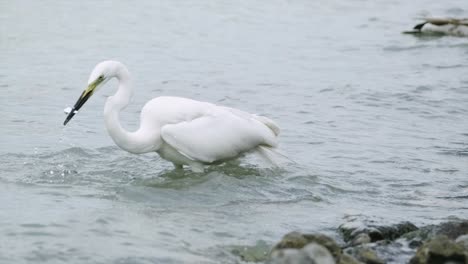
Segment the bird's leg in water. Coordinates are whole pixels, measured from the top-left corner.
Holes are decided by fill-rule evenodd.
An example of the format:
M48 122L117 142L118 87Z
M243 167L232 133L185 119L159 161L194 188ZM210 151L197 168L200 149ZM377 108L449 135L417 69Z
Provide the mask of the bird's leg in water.
M183 169L183 165L174 163L173 164L176 170L180 170Z
M203 173L204 171L204 165L202 163L194 162L190 164L189 163L190 169L191 167L192 172L199 173Z

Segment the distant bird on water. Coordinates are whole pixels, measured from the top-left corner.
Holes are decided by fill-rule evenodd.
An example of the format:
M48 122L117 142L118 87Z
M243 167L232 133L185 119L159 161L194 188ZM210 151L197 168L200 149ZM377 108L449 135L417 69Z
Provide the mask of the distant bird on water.
M468 37L468 18L464 19L446 18L425 18L423 22L416 25L411 31L402 32L408 34L439 34L457 36L464 37Z
M140 127L132 133L123 129L119 120L119 113L129 104L133 89L130 74L126 67L121 63L116 61L104 61L96 65L89 78L88 86L82 93L72 109L65 112L69 114L64 122L65 126L91 96L110 79L115 78L119 81L117 92L112 96L108 97L104 109L105 125L109 134L117 146L129 152L137 154L152 152L156 152L163 158L173 163L176 168L180 168L184 165L188 165L194 172L202 172L205 165L220 163L227 160L234 159L246 152L256 151L261 155L268 158L269 154L274 153L280 129L273 121L265 117L249 113L236 109L179 97L158 97L151 100L142 108L140 119Z

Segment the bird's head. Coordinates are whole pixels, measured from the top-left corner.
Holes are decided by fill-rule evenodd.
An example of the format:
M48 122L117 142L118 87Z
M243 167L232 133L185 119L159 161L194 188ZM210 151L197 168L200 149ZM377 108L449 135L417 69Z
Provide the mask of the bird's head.
M86 89L82 93L69 113L64 122L64 125L66 125L90 97L109 80L114 77L118 77L119 71L123 66L120 62L114 61L103 61L95 66L95 67L91 73L88 81L88 85Z

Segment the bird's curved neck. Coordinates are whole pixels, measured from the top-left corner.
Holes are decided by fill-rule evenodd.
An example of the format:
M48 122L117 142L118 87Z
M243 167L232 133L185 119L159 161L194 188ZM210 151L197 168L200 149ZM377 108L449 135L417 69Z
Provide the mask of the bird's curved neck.
M121 148L129 152L138 154L153 151L149 149L148 145L142 142L142 138L138 136L138 130L135 132L130 132L121 127L119 114L130 102L133 90L132 83L129 73L125 68L121 68L115 76L119 82L117 93L116 94L108 98L104 109L105 124L109 134L115 143Z
M133 87L129 72L126 68L122 66L122 69L119 69L115 77L117 78L119 82L118 89L115 95L109 98L108 100L111 100L113 104L114 108L113 109L117 110L117 112L123 109L129 104L131 99L133 95Z

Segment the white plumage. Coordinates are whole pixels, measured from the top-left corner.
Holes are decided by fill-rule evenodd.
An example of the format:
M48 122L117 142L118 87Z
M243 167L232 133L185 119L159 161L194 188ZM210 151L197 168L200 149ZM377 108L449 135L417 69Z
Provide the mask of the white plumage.
M115 61L104 61L97 65L91 73L87 88L80 97L64 122L64 126L96 90L110 79L116 77L119 81L119 87L115 95L108 97L104 110L106 128L111 137L119 147L129 152L137 154L151 152L156 152L163 158L171 162L178 168L188 164L195 171L203 171L204 165L216 163L236 158L243 153L261 148L276 148L279 128L273 121L265 117L252 114L235 109L179 97L157 97L148 102L141 111L140 126L136 132L129 132L123 129L119 120L119 112L127 106L132 94L132 88L130 74L122 63Z

